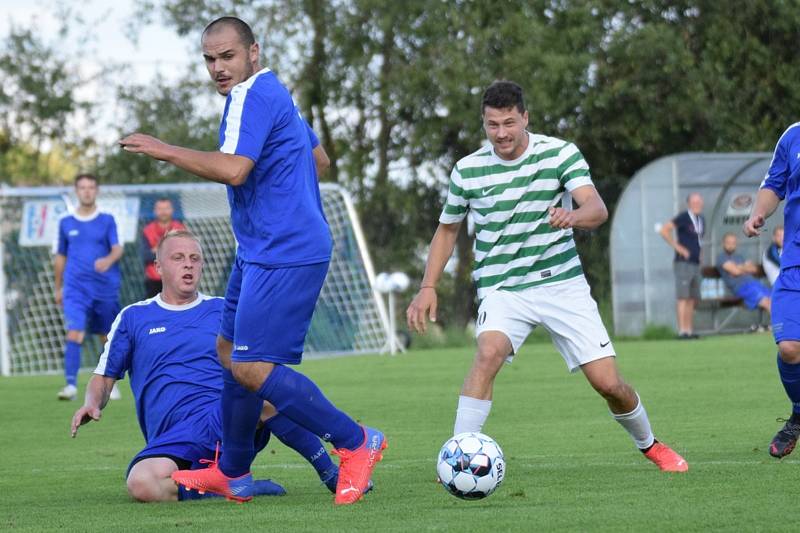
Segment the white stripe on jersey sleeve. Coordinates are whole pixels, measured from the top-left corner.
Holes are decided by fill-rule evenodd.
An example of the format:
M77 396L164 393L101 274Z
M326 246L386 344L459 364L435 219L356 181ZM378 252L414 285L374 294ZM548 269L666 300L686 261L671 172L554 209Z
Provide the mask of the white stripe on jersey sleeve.
M110 330L107 336L107 340L105 344L96 368L93 373L99 375L104 375L106 370L110 348L112 341L123 315L129 308L140 305L147 305L153 301L155 297L154 298L143 300L129 305L122 309L115 319L111 326Z
M234 154L238 145L242 114L245 101L249 90L260 75L271 71L267 67L250 77L249 79L233 87L231 91L231 100L226 117L225 141L220 148L221 153Z

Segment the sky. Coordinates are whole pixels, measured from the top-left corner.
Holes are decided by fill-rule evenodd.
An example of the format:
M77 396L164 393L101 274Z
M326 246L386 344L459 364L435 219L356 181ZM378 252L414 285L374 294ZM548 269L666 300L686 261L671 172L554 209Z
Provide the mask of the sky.
M206 75L197 42L190 38L180 38L174 29L157 21L143 28L136 43L127 38L126 27L133 15L137 2L133 0L65 0L61 3L69 7L86 20L92 31L88 49L81 47L77 37L69 38L59 44L67 55L75 60L81 75L89 78L100 69L103 64L114 63L125 63L131 66L130 76L139 84L160 77L172 80L180 77L190 69L196 70L199 75ZM35 27L46 42L54 42L59 26L55 0L0 0L0 41L4 40L12 27L23 28ZM84 120L83 127L89 128L103 140L109 141L114 134L114 118L117 114L114 90L95 82L87 87L78 97L99 102L101 107L99 116L93 121Z

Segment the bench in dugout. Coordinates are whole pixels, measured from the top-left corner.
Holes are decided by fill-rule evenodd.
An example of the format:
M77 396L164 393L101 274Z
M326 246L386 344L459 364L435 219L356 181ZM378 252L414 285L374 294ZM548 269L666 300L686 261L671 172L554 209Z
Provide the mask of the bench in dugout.
M705 334L711 334L727 332L734 332L763 330L768 323L769 318L763 310L759 308L757 313L746 308L742 299L734 295L722 284L720 272L716 266L703 266L701 272L703 281L710 279L717 280L724 288L724 292L718 297L703 297L698 301L697 310L709 310L711 314L711 329L701 332ZM752 313L758 318L746 326L731 326L731 323L742 313ZM761 281L767 279L763 267L759 263L757 272L753 276Z

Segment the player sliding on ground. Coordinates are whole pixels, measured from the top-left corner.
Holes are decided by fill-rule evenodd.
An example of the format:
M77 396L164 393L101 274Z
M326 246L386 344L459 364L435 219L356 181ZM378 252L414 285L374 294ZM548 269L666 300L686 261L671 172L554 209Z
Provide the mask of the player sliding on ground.
M792 407L791 415L770 443L769 454L780 459L793 451L800 436L800 239L800 211L797 206L800 195L800 123L795 123L786 130L778 141L771 164L759 190L750 216L743 226L743 231L748 238L758 236L763 229L766 221L775 211L782 200L786 200L784 211L784 229L786 236L780 260L780 272L773 287L771 298L771 318L773 335L778 348L777 363L780 378Z
M195 499L203 496L178 487L170 476L177 471L201 468L215 458L215 448L222 437L221 414L222 369L216 357L216 340L224 305L224 299L202 295L196 290L202 276L203 256L200 244L191 232L180 230L168 233L158 246L155 265L163 281L163 290L158 296L126 307L114 321L103 354L88 386L84 406L77 410L72 421L72 437L76 436L80 425L99 419L116 381L129 373L140 426L146 442L145 448L136 455L128 467L127 488L132 497L141 501L163 501ZM254 451L265 448L271 433L308 460L316 470L322 481L331 491L335 490L338 472L318 438L276 411L269 403L261 402L259 428L254 439ZM255 481L253 495L278 495L286 493L282 487L268 480Z
M511 81L494 82L483 94L481 113L489 145L458 161L451 175L448 197L432 243L421 288L406 312L410 329L425 332L428 314L433 322L436 318L437 297L435 287L454 248L461 222L468 213L476 225L474 276L481 302L476 323L477 355L464 383L458 405L454 433L479 432L490 412L494 379L505 361L510 362L530 332L539 324L548 331L571 372L581 370L595 390L606 399L613 417L626 429L644 455L663 471L682 472L688 469L687 461L667 446L655 439L646 412L636 392L620 377L614 358L615 353L584 276L572 236L572 228L595 229L607 219L607 210L591 180L587 163L573 143L527 132L528 118L521 87ZM572 210L572 198L580 207Z
M332 247L330 231L323 212L308 128L285 87L269 69L260 67L259 48L248 25L235 17L224 17L209 24L202 34L203 57L219 94L228 96L220 130L220 151L202 152L170 145L144 134L134 134L119 141L125 150L163 160L206 179L227 184L232 226L239 247L229 280L217 352L225 369L222 406L223 452L221 460L205 470L173 473L173 479L187 487L214 492L242 501L249 500L252 483L253 436L264 399L272 403L280 413L334 445L341 461L335 504L352 504L361 498L368 486L371 474L387 443L381 431L360 425L334 406L310 379L287 366L301 363L305 336L328 269Z

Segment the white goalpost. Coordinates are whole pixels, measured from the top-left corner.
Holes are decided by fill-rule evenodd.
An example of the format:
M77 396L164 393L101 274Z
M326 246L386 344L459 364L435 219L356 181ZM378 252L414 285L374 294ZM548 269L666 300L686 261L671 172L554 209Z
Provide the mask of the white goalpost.
M0 376L61 372L63 367L64 325L62 311L55 305L52 261L52 249L60 216L72 208L74 196L72 187L0 187ZM382 352L390 337L388 315L381 296L375 289L375 275L351 199L345 190L335 184L320 184L323 203L334 240L334 248L330 268L316 308L306 343L306 357L312 358ZM100 209L114 214L125 250L121 263L123 281L119 298L122 306L144 298L144 279L140 248L141 228L151 220L154 200L163 197L170 198L175 206L175 216L200 237L204 247L206 264L200 290L206 294L223 295L236 247L231 228L225 187L217 184L188 183L148 185L101 185L98 203ZM92 339L84 344L82 367L93 367L101 347Z

